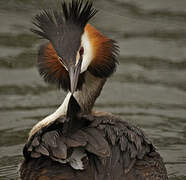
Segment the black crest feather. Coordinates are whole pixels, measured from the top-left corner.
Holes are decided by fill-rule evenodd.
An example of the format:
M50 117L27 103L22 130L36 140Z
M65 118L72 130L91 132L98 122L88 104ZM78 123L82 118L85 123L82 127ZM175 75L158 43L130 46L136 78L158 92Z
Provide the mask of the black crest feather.
M56 38L56 36L58 37L63 35L65 30L65 26L69 25L74 24L78 26L83 30L88 21L97 13L96 9L92 7L92 3L87 0L72 0L71 2L67 2L65 1L61 3L61 7L57 10L51 9L44 10L39 14L34 17L33 22L33 24L38 28L32 28L31 31L37 34L42 37L47 39L53 42L53 41L52 37Z
M47 45L40 48L38 56L38 66L40 74L44 77L45 81L49 82L56 83L61 87L66 90L70 88L70 80L68 74L61 73L63 69L56 59L51 56L55 54L62 59L68 61L74 60L81 43L81 35L83 34L84 28L89 20L96 14L97 10L93 8L92 3L88 0L63 0L56 8L52 9L43 10L33 18L33 24L36 26L30 30L35 33L41 37L49 40L52 45L54 52L50 52L46 56L47 49ZM84 80L84 76L82 73L79 77L78 86L77 88L80 89Z

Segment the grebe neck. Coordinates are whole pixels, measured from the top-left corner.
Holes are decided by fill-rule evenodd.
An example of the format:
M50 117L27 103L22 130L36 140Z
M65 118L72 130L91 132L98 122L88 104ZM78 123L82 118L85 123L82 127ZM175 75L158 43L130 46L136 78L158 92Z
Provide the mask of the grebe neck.
M82 87L82 89L75 92L74 95L74 96L81 107L81 109L82 113L86 114L91 113L91 111L97 98L100 94L103 87L106 81L106 79L100 78L98 78L94 76L87 71L85 74L85 82ZM51 123L62 116L66 115L68 104L70 97L71 93L69 91L63 102L55 112L45 118L41 121L36 124L32 129L29 134L29 138L39 130Z

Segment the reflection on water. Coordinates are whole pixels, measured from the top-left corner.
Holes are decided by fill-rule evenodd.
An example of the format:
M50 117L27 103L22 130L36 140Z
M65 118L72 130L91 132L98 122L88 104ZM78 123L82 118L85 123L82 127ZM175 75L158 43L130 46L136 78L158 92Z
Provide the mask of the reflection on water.
M96 104L96 108L103 111L108 111L120 115L124 119L134 122L146 132L154 142L165 160L169 175L171 180L176 179L186 179L186 103L186 53L185 49L186 45L186 2L182 0L177 1L173 0L140 0L97 0L95 4L100 11L92 23L106 35L117 40L121 48L120 58L120 65L116 73L106 85L102 94ZM51 86L46 85L39 76L35 66L37 47L41 42L29 31L32 16L38 11L39 7L43 7L52 2L48 0L39 1L33 0L1 0L0 5L0 19L1 23L0 34L0 110L1 114L0 127L0 179L16 179L16 173L18 165L22 159L22 149L28 133L31 127L49 113L53 112L58 105L63 101L65 94Z

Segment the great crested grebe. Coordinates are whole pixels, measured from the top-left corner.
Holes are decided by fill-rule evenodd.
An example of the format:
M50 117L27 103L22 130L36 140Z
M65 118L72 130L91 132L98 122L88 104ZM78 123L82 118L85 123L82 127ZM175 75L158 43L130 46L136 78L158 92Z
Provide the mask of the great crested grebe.
M38 58L38 65L40 74L44 77L45 81L58 84L63 90L70 90L61 106L53 113L35 125L30 132L28 140L23 151L25 159L20 168L20 177L24 180L113 180L164 180L168 179L166 169L162 159L150 141L139 128L109 113L99 112L93 112L92 109L96 99L99 95L106 80L115 71L117 63L116 57L118 53L118 47L116 42L104 36L93 27L88 22L97 12L87 0L72 0L72 2L62 2L61 7L56 10L44 10L34 18L34 23L37 28L31 30L35 33L49 41L40 47Z

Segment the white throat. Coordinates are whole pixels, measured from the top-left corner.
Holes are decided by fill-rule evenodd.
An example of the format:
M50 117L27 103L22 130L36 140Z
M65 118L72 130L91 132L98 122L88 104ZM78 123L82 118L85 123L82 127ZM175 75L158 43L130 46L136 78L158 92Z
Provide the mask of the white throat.
M41 129L54 121L60 117L66 115L68 104L71 94L70 91L65 98L63 102L55 112L46 117L35 125L32 129L29 134L29 138L34 134L40 129Z

